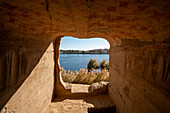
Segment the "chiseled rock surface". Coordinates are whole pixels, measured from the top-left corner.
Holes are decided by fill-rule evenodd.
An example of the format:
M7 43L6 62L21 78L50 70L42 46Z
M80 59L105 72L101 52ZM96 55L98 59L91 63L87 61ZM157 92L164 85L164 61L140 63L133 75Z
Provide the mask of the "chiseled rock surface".
M2 84L6 81L0 82L5 88L5 90L0 91L0 105L2 106L8 98L9 98L2 110L1 113L9 113L13 112L20 113L39 113L44 112L50 103L51 103L52 95L54 87L54 63L53 56L54 58L53 48L53 44L51 43L50 45L41 57L40 61L37 61L40 59L36 59L36 58L43 53L40 51L36 51L36 54L31 54L35 52L32 51L34 50L24 51L20 54L23 56L17 56L17 52L13 52L14 56L10 59L12 63L7 65L10 66L11 70L14 73L9 73L8 77L9 77L7 80L8 84ZM16 63L17 61L21 63L18 67ZM22 84L21 85L18 89L18 84ZM34 47L34 42L32 42L32 46ZM38 42L36 47L40 46ZM16 59L18 57L22 59ZM39 50L44 50L41 46L42 49ZM37 64L35 65L35 67L33 63ZM15 92L13 95L11 93ZM13 48L14 50L17 48ZM5 56L1 57L2 58ZM39 63L34 63L37 62Z
M88 89L89 93L95 91L95 90L99 90L103 89L108 90L108 82L97 82L92 84L91 84L89 88Z
M118 47L110 50L110 58L111 64L109 83L109 93L114 102L115 102L117 111L121 112L122 113L152 113L150 112L159 113L168 113L170 110L170 92L169 94L170 88L170 74L168 70L169 70L170 59L170 44L166 43L162 44L158 43L158 44L149 45L142 47L133 47L129 46L122 48L124 47Z
M57 60L60 42L60 40L56 40L55 48L53 57L53 51L47 53L46 51L50 44L60 37L63 36L72 36L80 38L88 38L99 37L107 39L110 44L110 63L109 94L115 103L117 112L122 113L170 113L170 84L169 80L170 76L169 67L170 63L169 56L170 47L164 45L169 45L170 29L170 0L40 0L1 0L0 3L0 110L7 104L7 108L3 109L18 112L43 112L50 103L52 96L52 91L54 96L58 95L62 92L61 96L71 91L64 93L62 84L55 81L59 80L58 71L59 66ZM54 62L56 67L54 69ZM56 73L53 72L57 69ZM54 92L52 90L54 86ZM54 76L55 83L53 80Z
M39 1L31 0L4 0L0 2L0 7L1 11L0 13L1 17L0 24L1 25L0 29L2 32L6 32L15 33L12 35L19 35L19 37L24 37L27 35L33 35L40 34L38 35L50 34L54 36L69 36L89 38L96 37L100 37L108 39L109 42L113 44L110 45L117 45L121 44L121 39L132 39L149 40L147 41L153 40L160 41L164 40L170 36L169 28L170 20L169 22L170 14L170 5L169 0L106 0L105 1L99 0L63 0L56 0L58 1L50 0L43 0Z

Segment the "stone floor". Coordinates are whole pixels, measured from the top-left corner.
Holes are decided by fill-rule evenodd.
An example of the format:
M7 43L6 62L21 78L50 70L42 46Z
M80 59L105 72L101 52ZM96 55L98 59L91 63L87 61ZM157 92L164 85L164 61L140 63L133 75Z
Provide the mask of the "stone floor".
M92 96L80 97L69 97L64 96L55 98L54 100L49 106L45 113L114 113L115 111L115 106L108 94L101 94L99 95Z

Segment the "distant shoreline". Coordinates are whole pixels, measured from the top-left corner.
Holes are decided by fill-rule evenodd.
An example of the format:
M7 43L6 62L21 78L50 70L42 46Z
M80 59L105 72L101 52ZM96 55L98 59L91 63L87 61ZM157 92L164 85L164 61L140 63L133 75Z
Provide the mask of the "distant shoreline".
M110 54L108 53L59 53L62 54Z
M88 50L86 51L80 50L60 50L60 54L109 54L109 49L96 49L92 50Z

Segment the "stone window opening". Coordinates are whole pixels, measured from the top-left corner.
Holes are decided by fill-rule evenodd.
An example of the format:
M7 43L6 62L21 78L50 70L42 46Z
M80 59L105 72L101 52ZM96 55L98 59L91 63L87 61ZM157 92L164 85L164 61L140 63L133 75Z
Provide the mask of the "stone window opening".
M73 95L71 94L77 95L86 94L84 95L88 94L92 94L105 93L108 91L108 84L109 86L108 82L104 81L96 82L89 84L72 83L70 83L64 82L63 78L62 77L62 73L63 73L60 61L60 53L61 39L64 37L60 37L60 39L58 38L56 42L60 42L60 44L56 44L56 48L57 48L55 52L57 52L54 54L58 55L56 60L56 69L57 67L56 72L57 72L56 75L56 80L55 85L56 95ZM98 63L100 67L100 62L98 62ZM109 57L108 59L105 59L109 61ZM109 68L108 70L108 75L109 73ZM99 39L103 39L105 38L101 38ZM107 41L109 44L109 45L111 44ZM111 48L107 49L110 50L110 49ZM69 72L72 73L74 72ZM87 38L86 40L88 40ZM108 55L107 53L106 55ZM58 54L57 53L58 51Z

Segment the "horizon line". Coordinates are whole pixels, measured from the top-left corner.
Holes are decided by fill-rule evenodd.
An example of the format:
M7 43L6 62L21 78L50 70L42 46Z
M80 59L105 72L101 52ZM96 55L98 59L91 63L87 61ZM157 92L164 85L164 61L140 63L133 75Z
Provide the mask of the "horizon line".
M59 50L78 50L78 49L59 49ZM88 50L97 50L97 49L88 49L88 50L81 50L81 51L88 51ZM100 48L100 49L110 49L110 48ZM79 49L80 50L80 49Z

